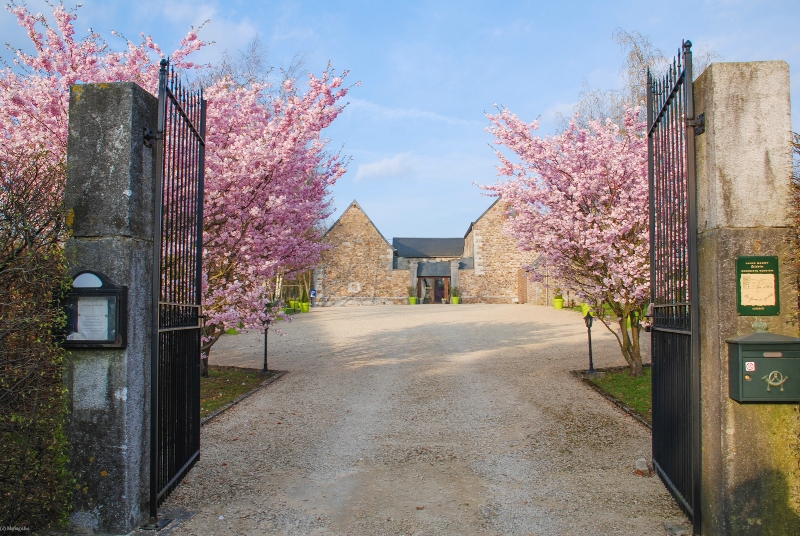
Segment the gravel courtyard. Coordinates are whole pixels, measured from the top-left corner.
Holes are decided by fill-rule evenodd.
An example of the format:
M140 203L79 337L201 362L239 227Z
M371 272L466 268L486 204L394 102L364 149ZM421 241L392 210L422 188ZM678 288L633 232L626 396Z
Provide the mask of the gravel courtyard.
M634 459L650 456L650 432L573 377L569 371L588 367L586 329L578 313L528 305L430 305L314 309L280 325L285 337L270 333L270 368L288 370L288 374L202 428L201 460L163 506L199 512L174 530L174 534L408 534L663 535L665 519L683 517L659 479L634 475ZM264 337L258 334L227 335L211 350L211 364L262 367ZM601 325L594 324L595 366L624 365L614 337Z

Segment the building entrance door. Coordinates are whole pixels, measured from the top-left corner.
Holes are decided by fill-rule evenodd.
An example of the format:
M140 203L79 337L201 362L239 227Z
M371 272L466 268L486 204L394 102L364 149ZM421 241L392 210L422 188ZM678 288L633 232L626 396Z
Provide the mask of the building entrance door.
M449 303L449 289L450 277L420 277L418 280L419 289L418 294L422 303L426 304L435 303L439 304L446 300L445 303Z

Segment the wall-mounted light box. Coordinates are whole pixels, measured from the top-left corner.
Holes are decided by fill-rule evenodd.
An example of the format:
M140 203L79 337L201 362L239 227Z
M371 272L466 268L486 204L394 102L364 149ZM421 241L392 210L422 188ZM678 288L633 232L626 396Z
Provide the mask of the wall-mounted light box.
M75 275L72 288L61 302L67 318L65 336L62 345L66 347L93 348L125 348L127 340L127 287L115 284L101 273L85 270Z

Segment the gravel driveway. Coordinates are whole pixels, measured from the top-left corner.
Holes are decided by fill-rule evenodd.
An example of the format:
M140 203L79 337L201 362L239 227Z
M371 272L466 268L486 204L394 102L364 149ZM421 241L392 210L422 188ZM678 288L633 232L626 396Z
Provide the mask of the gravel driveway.
M528 305L429 305L316 309L280 326L286 336L270 335L270 368L290 370L288 374L202 428L201 460L163 506L198 511L195 516L175 529L174 534L410 534L663 535L665 519L683 517L659 479L634 475L634 459L650 456L650 432L570 375L569 371L588 367L586 329L578 313ZM225 336L212 350L211 364L262 367L262 334ZM593 328L596 367L624 365L614 338L600 325Z

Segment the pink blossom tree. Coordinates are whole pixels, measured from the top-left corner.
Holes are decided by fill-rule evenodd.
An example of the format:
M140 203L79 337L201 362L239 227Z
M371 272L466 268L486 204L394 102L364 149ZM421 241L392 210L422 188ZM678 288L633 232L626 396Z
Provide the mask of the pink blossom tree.
M649 299L649 228L646 136L639 108L625 110L624 130L610 121L590 121L587 128L580 127L576 117L564 132L543 138L532 135L539 125L538 121L528 124L503 107L497 114L486 114L493 125L487 130L495 136L495 144L507 147L517 158L513 161L497 148L499 174L508 179L481 188L500 196L510 205L510 216L505 226L506 231L516 238L521 249L538 253L555 278L569 283L586 302L605 313L604 325L615 335L632 376L643 374L639 335L644 312ZM612 321L619 326L612 330Z
M339 155L327 152L328 141L320 134L343 110L340 100L348 93L343 86L344 76L335 76L330 66L320 78L309 75L306 91L301 92L292 80L285 80L277 97L266 84L236 85L227 77L218 81L205 92L208 100L208 119L204 237L204 307L205 315L204 352L208 351L229 326L263 330L267 322L275 318L277 308L267 311L267 302L274 298L274 283L277 276L291 276L315 266L323 248L318 223L329 215L330 186L345 172L347 161Z

